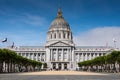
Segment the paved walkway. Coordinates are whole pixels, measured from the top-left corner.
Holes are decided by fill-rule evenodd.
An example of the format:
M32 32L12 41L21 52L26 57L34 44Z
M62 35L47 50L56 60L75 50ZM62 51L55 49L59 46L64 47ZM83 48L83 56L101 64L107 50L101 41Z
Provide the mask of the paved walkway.
M120 80L120 75L109 74L108 72L108 74L98 73L88 72L74 71L43 71L39 72L32 72L18 73L1 74L0 75L0 80Z
M74 71L42 71L38 72L31 72L19 73L5 74L1 74L4 75L107 75L109 74L99 73L92 72L88 72Z

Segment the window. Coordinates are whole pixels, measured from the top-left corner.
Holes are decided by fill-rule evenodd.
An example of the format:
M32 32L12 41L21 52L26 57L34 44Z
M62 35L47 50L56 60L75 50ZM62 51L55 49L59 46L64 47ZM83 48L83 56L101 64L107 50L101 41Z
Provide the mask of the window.
M61 34L59 32L59 38L61 38Z
M75 54L78 55L78 53Z
M54 38L56 38L56 32L54 35Z
M40 56L40 53L38 53L38 56Z
M65 38L65 32L63 35L63 38Z
M52 39L52 33L50 38Z
M29 53L26 53L26 55L27 57Z
M69 32L67 38L69 39Z
M34 53L34 56L36 56L36 53Z

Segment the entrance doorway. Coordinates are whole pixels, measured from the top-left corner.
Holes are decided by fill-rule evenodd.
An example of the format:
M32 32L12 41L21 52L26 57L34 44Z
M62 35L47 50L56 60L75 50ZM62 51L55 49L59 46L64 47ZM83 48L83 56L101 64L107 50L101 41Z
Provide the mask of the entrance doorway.
M53 69L56 69L56 65L57 64L53 63Z
M64 69L68 70L67 69L67 63L64 63Z
M62 66L60 62L58 65L58 70L61 70L62 68Z

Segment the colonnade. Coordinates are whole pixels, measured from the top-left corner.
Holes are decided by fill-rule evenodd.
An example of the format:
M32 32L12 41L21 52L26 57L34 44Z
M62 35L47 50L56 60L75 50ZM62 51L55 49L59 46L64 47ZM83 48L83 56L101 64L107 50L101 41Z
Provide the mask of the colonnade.
M70 49L57 48L54 48L50 49L50 61L69 61L70 59L70 54L71 56L70 51Z
M25 52L27 53L24 52L22 53L16 53L19 55L27 58L30 59L38 61L45 61L46 59L46 54L44 53L35 53L29 52L31 53Z
M58 31L60 32L56 31L50 31L48 37L48 39L70 39L71 40L72 39L71 32L67 31Z
M84 53L85 52L81 53L75 53L75 59L74 57L75 61L79 62L83 61L90 60L96 57L106 55L106 53L88 53L90 52Z

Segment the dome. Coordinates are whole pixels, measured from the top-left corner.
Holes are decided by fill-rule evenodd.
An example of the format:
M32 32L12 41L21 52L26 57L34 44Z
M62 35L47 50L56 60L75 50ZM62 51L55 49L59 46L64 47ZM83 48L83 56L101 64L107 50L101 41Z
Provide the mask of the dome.
M68 43L73 44L72 32L69 25L65 19L63 18L61 9L58 9L57 17L53 20L47 33L47 41L48 45L50 43L55 43L61 41L65 43Z
M61 9L58 9L58 11L56 19L52 21L50 28L50 29L53 28L65 28L70 29L70 27L66 20L63 18Z

